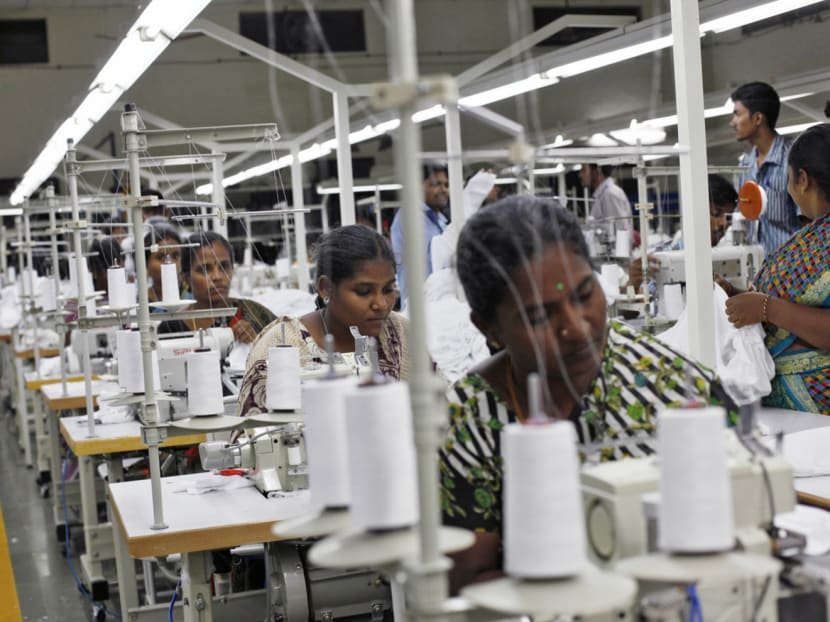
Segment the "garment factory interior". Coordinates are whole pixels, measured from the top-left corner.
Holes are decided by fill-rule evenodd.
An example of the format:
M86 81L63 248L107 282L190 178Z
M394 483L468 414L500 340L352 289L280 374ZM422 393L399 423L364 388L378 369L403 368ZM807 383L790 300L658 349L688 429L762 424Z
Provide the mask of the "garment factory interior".
M0 588L4 620L469 620L830 621L830 463L824 450L830 412L830 78L826 51L830 0L1 0L0 5L0 132L0 412Z

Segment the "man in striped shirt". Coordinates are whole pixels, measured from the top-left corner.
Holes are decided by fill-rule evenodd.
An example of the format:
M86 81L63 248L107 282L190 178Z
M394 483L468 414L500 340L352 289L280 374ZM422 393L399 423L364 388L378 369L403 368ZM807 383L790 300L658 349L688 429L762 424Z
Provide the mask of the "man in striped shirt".
M761 82L751 82L738 87L731 95L734 107L730 126L734 129L737 140L750 142L753 148L741 157L740 164L749 168L739 175L738 190L747 180L755 181L767 191L767 207L757 223L758 239L768 256L775 251L801 226L798 209L787 191L787 159L791 143L775 131L780 108L780 102L777 92L768 84Z

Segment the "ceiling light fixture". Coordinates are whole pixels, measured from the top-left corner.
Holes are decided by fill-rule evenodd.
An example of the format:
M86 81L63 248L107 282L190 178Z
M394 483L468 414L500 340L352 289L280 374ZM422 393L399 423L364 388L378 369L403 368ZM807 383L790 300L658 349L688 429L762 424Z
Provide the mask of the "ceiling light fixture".
M32 194L49 175L57 168L65 154L67 142L71 138L77 145L87 133L149 67L161 53L204 8L211 0L177 0L173 2L153 0L131 27L113 54L93 80L84 99L75 111L58 129L47 142L10 197L10 204L16 205Z

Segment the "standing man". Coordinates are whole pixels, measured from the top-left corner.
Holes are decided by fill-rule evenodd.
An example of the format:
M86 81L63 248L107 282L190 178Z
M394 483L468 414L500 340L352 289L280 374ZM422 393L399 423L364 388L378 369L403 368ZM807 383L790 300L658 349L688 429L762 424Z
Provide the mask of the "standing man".
M579 179L583 186L591 190L593 202L591 208L588 212L588 217L606 230L611 239L618 230L631 230L633 226L633 217L630 203L625 193L615 182L611 174L612 167L607 165L601 167L596 164L583 164L579 173Z
M439 164L424 164L423 172L424 203L422 207L423 214L424 238L426 246L426 277L432 272L431 254L430 250L432 238L442 233L449 223L442 211L449 204L448 174L447 167ZM401 299L401 309L406 308L408 287L423 285L407 283L406 274L403 260L405 240L406 236L403 227L403 215L400 208L394 217L391 227L391 242L395 255L397 278Z
M747 181L755 181L767 191L767 208L758 221L758 241L764 248L766 256L774 253L800 226L798 208L788 193L787 160L791 143L775 131L780 108L780 101L777 92L768 84L761 82L750 82L739 87L730 95L733 102L733 116L730 122L738 141L748 141L753 148L741 157L740 164L749 168L739 176L737 189Z

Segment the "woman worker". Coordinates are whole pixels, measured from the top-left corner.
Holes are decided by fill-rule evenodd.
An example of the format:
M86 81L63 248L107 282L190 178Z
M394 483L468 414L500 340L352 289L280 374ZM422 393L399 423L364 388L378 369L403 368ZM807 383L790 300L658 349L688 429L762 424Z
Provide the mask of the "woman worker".
M213 232L205 231L191 234L186 240L186 244L196 244L182 248L181 262L183 279L194 297L194 303L189 309L208 309L233 307L238 310L233 318L207 318L167 321L160 323L159 333L186 332L200 329L226 325L231 327L235 340L244 343L252 343L255 338L275 317L266 307L252 300L232 298L228 294L233 274L233 253L229 243L223 236Z
M534 372L540 374L545 414L556 419L570 419L575 425L582 455L591 459L606 460L654 453L655 418L660 407L685 404L721 404L734 411L734 405L710 371L645 334L639 334L617 321L607 322L605 297L590 262L589 252L575 216L551 201L516 195L484 208L466 223L457 246L457 270L471 309L471 321L501 350L469 372L449 390L449 429L440 457L443 522L476 531L474 547L454 556L455 565L450 575L451 590L500 572L502 459L500 453L500 432L507 423L528 420L527 377Z
M728 318L737 327L763 322L766 333L766 344L775 362L776 374L772 381L772 391L763 401L763 405L830 415L830 260L830 124L824 123L809 128L798 137L791 147L788 162L788 192L810 223L798 231L774 253L766 257L754 284L755 292L738 293L732 290L726 304Z
M408 365L406 341L406 319L392 310L398 297L393 253L387 240L373 230L361 225L350 225L335 229L321 238L316 249L316 268L317 309L299 318L282 317L268 326L255 342L248 359L246 373L241 386L238 415L242 416L266 412L265 395L268 347L281 344L284 330L286 344L300 348L301 360L325 360L325 336L333 335L335 352L354 352L354 340L349 328L356 325L361 335L376 337L380 372L390 377L404 380L408 378Z

